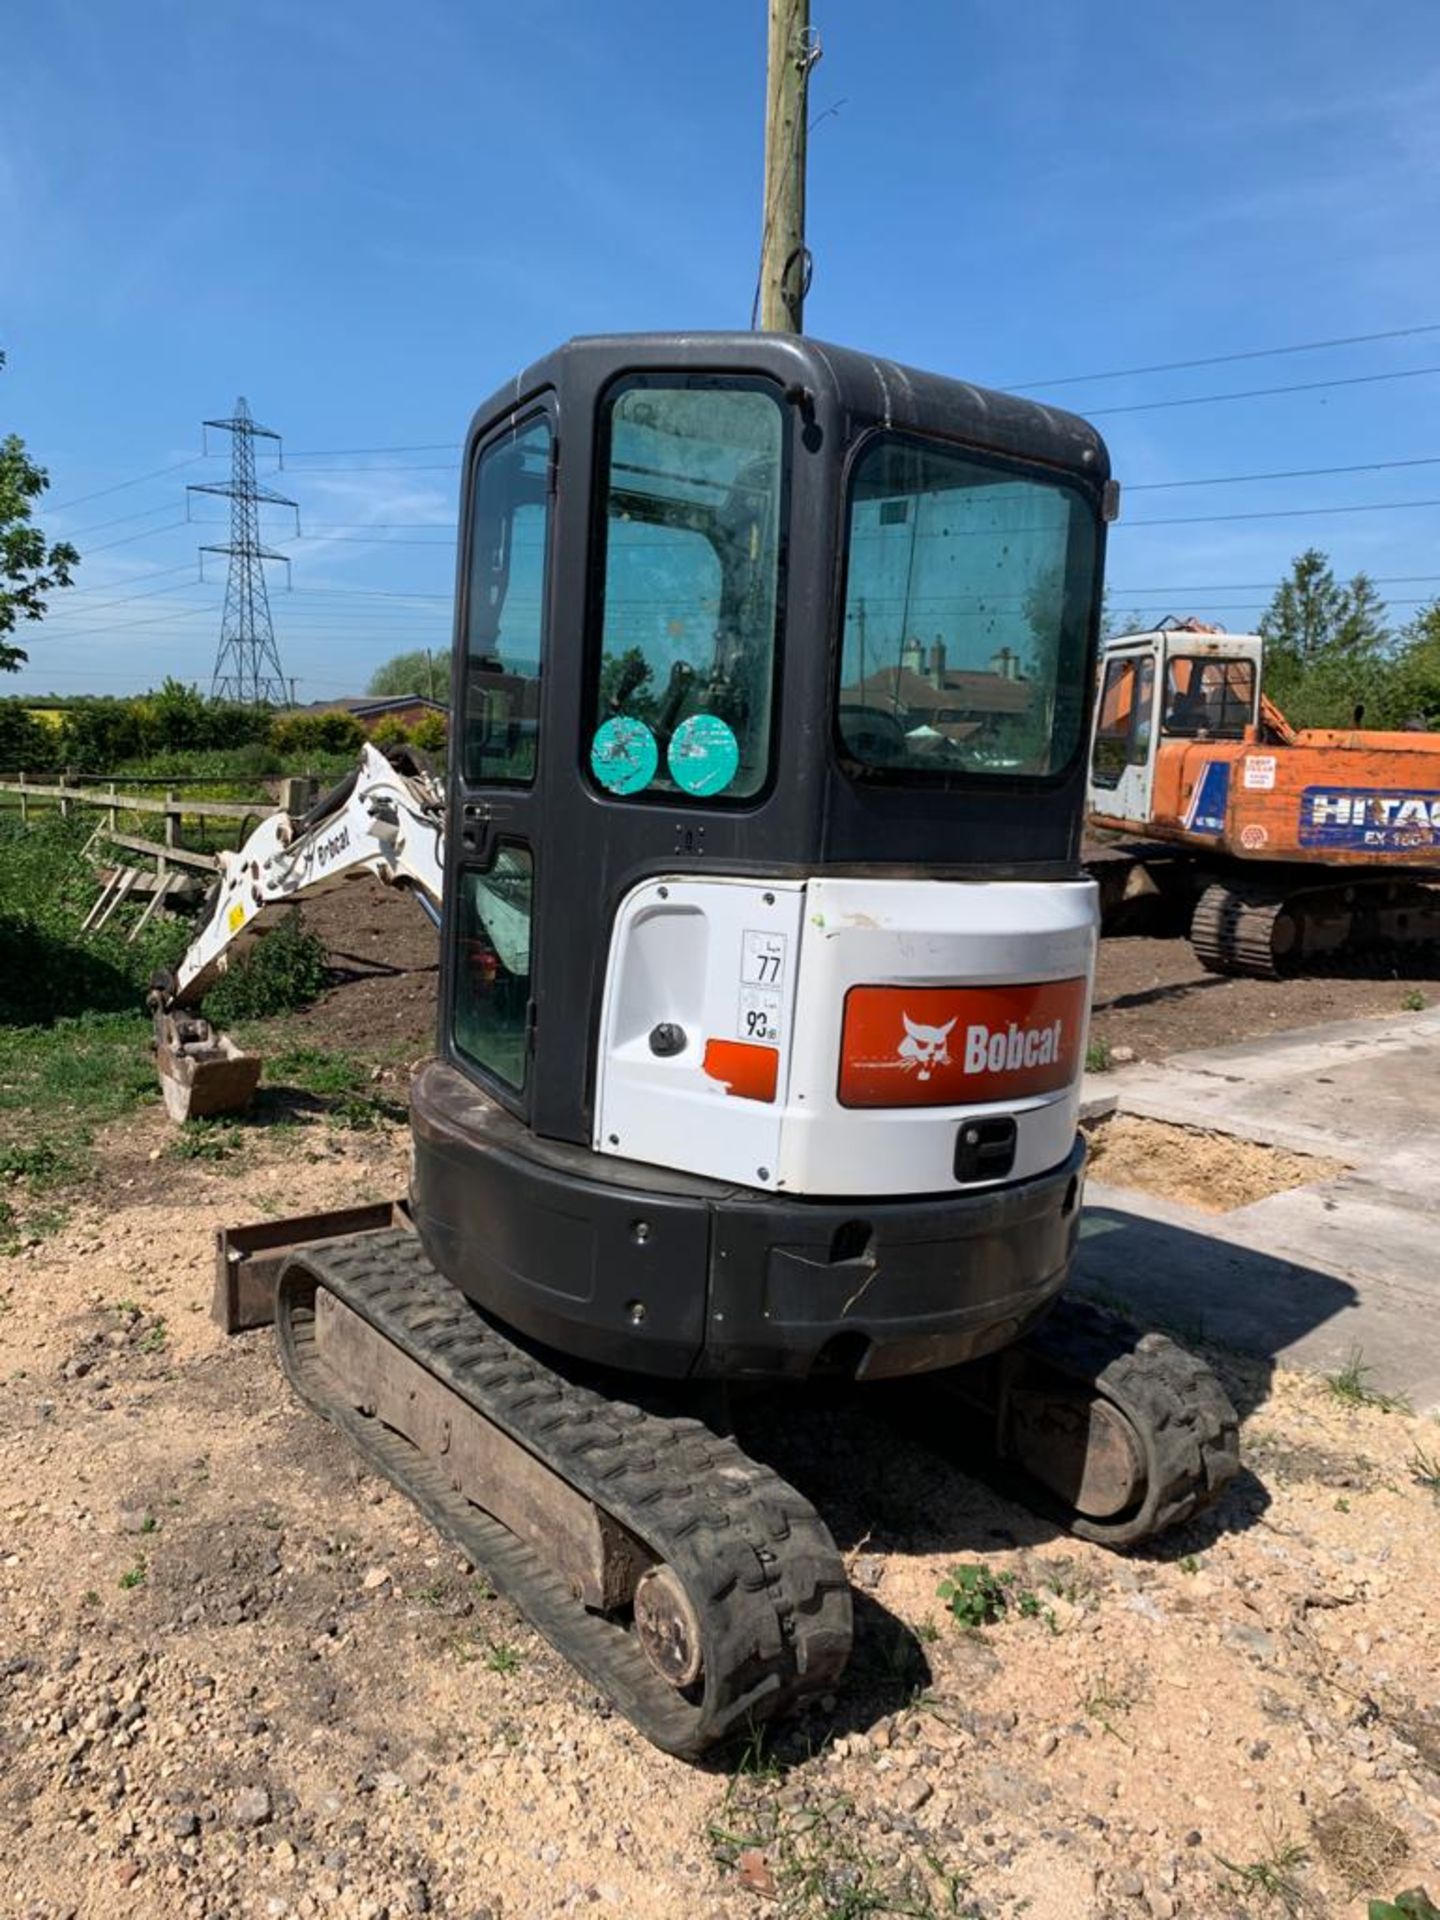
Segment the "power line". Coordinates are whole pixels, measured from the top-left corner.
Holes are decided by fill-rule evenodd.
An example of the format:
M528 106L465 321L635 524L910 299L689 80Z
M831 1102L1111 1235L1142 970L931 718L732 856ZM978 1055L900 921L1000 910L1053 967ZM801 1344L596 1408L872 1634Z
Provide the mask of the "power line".
M69 541L80 540L90 533L106 529L115 525L130 523L136 520L153 517L158 514L173 511L173 503L167 502L148 509L140 510L134 513L115 517L86 527L66 530L63 537Z
M1269 357L1281 357L1295 354L1412 337L1440 332L1440 323L1429 323L1419 326L1260 349L1243 350L1221 355L1154 364L1010 385L1000 391L1020 392L1106 380L1137 377L1179 370L1190 370Z
M168 466L62 502L47 503L47 511L52 512L62 512L79 505L130 487L177 472L198 463L208 456L201 454L186 459Z
M293 449L288 457L338 457L434 451L454 452L456 442L453 438L443 442L381 447L353 447L322 449Z
M139 540L157 536L187 524L184 519L180 518L156 528L144 529L137 533L91 547L87 550L89 555L104 551Z
M1321 467L1143 483L1124 482L1123 491L1127 494L1144 491L1238 484L1296 478L1329 476L1418 467L1440 464L1440 455L1394 460L1366 462L1352 465Z
M1251 590L1271 593L1278 582L1271 580L1264 582L1232 583L1205 583L1185 585L1134 586L1122 587L1106 584L1111 595L1182 595ZM1367 576L1373 585L1401 584L1425 584L1440 581L1440 575L1428 576Z
M1194 525L1288 517L1329 516L1440 507L1440 498L1369 503L1350 503L1337 505L1244 511L1207 515L1139 519L1127 523L1133 527Z
M1440 373L1440 367L1426 367L1259 389L1242 390L1101 408L1087 408L1087 418L1169 409L1260 397L1266 397L1407 379Z

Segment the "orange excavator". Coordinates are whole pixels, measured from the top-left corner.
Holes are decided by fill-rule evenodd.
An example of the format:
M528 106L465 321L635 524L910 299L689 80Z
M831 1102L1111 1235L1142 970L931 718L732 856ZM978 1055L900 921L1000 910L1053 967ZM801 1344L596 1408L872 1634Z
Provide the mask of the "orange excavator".
M1440 734L1360 730L1294 728L1262 691L1263 638L1232 634L1192 619L1111 640L1102 656L1091 760L1087 815L1091 828L1144 837L1099 848L1089 866L1102 888L1102 911L1147 894L1182 895L1194 904L1189 933L1196 955L1210 972L1276 977L1320 960L1440 942Z

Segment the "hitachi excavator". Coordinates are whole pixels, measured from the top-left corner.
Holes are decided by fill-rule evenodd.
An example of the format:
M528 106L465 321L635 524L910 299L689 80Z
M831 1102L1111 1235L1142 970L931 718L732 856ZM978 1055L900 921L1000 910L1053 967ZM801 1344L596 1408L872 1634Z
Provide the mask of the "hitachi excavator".
M1113 638L1103 656L1091 760L1089 818L1092 826L1132 836L1092 853L1088 865L1101 884L1107 920L1139 892L1161 893L1186 911L1195 955L1208 971L1272 978L1324 961L1382 951L1389 957L1440 943L1440 737L1427 732L1382 732L1351 729L1295 729L1262 690L1263 638L1233 634L1192 618Z
M1079 1226L1084 1160L1076 1122L1096 940L1096 890L1078 866L1105 524L1114 502L1104 444L1079 418L799 336L701 335L577 339L518 375L475 415L464 457L449 776L444 792L369 755L355 781L297 820L277 815L231 860L196 948L156 996L168 1073L201 1081L220 1040L186 1012L226 957L290 899L371 870L441 906L439 1052L413 1081L411 1192L378 1222L320 1216L221 1236L226 1323L273 1317L283 1366L299 1394L412 1499L650 1739L690 1757L835 1687L850 1651L851 1607L843 1560L811 1502L741 1447L718 1408L724 1392L846 1382L885 1405L888 1382L953 1437L963 1412L1047 1512L1084 1537L1125 1547L1197 1512L1236 1472L1236 1417L1211 1372L1170 1342L1061 1301Z

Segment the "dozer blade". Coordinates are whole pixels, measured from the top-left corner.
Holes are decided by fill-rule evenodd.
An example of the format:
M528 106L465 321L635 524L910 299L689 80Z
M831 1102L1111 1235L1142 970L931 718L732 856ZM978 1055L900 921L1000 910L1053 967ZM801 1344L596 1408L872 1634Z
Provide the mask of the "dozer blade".
M170 1013L157 1016L156 1060L167 1116L176 1123L246 1110L257 1088L263 1064L261 1056L243 1051L226 1035L216 1032L205 1020L187 1015Z

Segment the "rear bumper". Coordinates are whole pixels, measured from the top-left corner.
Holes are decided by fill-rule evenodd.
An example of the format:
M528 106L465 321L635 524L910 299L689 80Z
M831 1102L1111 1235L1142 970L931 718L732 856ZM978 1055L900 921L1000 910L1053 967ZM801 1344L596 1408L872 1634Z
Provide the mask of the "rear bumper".
M429 1255L441 1272L496 1318L550 1347L601 1364L660 1377L802 1378L820 1369L878 1379L953 1365L995 1350L1017 1338L1065 1285L1078 1231L1084 1150L1078 1139L1061 1165L1038 1177L994 1188L913 1199L810 1201L707 1181L536 1138L453 1068L435 1061L421 1071L412 1088L413 1216Z

